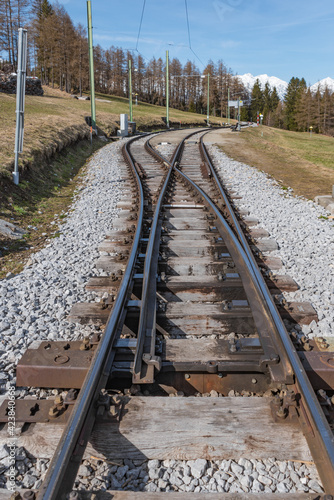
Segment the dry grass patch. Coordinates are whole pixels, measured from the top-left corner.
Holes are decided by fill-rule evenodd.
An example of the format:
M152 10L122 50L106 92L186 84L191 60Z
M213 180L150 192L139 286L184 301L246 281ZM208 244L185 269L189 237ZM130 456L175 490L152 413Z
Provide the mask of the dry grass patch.
M312 199L318 195L331 194L331 190L334 183L334 138L321 135L313 134L311 138L308 133L292 132L265 127L243 129L240 134L228 133L221 135L221 141L216 141L224 152L233 158L265 171L286 186L292 187L296 194Z
M20 165L21 169L49 160L55 153L60 151L66 146L89 136L89 128L85 122L85 117L90 115L90 101L85 101L74 99L64 92L44 86L45 96L26 96L25 113L24 151L20 158ZM15 121L16 96L0 93L0 100L0 159L0 175L6 175L11 177L14 161ZM113 135L118 127L120 113L128 113L128 99L97 94L98 98L104 101L96 101L97 125L100 130L108 136ZM138 106L133 106L134 119L137 123L137 128L164 128L164 122L165 108L144 103L139 103ZM206 116L170 109L170 122L182 122L183 125L194 124L204 125ZM221 119L213 118L212 122L219 123Z

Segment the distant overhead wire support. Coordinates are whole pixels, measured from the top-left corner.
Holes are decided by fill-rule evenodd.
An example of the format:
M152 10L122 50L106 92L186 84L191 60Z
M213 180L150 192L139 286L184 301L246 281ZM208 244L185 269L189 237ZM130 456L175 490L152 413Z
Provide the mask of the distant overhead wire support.
M138 50L138 46L141 30L143 19L145 9L146 1L147 0L143 0L143 4L141 17L140 22L139 29L138 33L136 46L136 50Z
M204 67L205 67L204 63L202 61L195 52L192 47L191 42L190 30L189 19L188 11L187 0L185 0L185 5L186 15L188 34L189 48L191 51L202 65Z

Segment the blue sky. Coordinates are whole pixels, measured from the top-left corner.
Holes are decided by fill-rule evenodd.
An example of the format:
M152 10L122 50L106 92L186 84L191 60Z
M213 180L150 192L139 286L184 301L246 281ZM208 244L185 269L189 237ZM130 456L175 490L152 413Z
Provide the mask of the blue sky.
M152 56L165 58L165 50L169 49L171 58L177 57L184 63L189 59L195 62L201 71L203 67L197 57L206 64L209 59L216 61L220 59L237 74L251 73L256 75L265 73L289 81L292 76L304 77L309 85L328 76L334 78L333 64L334 48L333 28L334 24L334 1L328 0L309 1L305 0L187 0L192 48L196 55L190 50L189 46L185 6L185 0L146 0L146 4L138 49L149 60ZM135 49L143 3L143 0L92 0L92 6L94 33L94 44L100 44L104 49L114 45L129 49ZM80 22L86 25L86 0L66 0L62 2L75 24Z

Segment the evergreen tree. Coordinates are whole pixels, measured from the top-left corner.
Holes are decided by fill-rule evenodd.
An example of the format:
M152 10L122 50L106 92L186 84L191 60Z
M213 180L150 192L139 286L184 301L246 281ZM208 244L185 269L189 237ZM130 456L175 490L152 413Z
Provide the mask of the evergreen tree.
M251 113L252 121L256 122L257 118L257 114L263 112L264 104L264 93L262 90L261 85L259 79L257 79L254 84L251 95Z
M306 88L306 83L304 78L300 79L298 78L292 77L288 85L288 86L284 102L285 104L285 127L289 130L298 130L298 125L296 119L296 110L302 97L303 92Z

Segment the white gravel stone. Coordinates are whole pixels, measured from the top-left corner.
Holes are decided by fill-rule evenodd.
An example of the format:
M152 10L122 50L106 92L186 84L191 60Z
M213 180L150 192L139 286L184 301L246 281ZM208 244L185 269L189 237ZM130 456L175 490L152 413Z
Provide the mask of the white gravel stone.
M260 226L268 231L271 237L277 241L279 249L269 254L281 258L285 267L277 273L285 273L291 276L301 288L297 291L283 294L288 301L310 301L318 313L319 323L313 322L308 326L302 328L303 332L310 337L319 336L334 336L334 226L333 221L324 219L328 214L325 209L311 201L299 196L294 196L291 190L283 190L279 183L264 173L255 168L231 159L215 146L210 145L209 150L223 182L231 187L242 199L239 204L241 208L249 211L250 216L257 218Z
M204 459L198 459L194 461L189 461L188 464L190 466L192 475L196 478L200 478L205 472L207 467L207 461Z
M73 203L65 219L55 221L55 231L59 231L60 235L50 240L44 248L31 256L32 264L24 269L19 275L0 281L0 368L2 375L9 360L17 361L33 341L50 340L75 340L94 331L95 327L83 327L67 321L67 317L73 304L77 302L95 301L96 294L86 292L85 285L90 277L99 274L93 265L99 256L98 246L112 227L113 221L119 212L116 205L121 195L123 183L119 168L120 148L124 141L113 143L106 146L93 155L86 168L86 173L76 191ZM0 383L4 389L5 377L1 377ZM13 374L13 366L7 371Z

